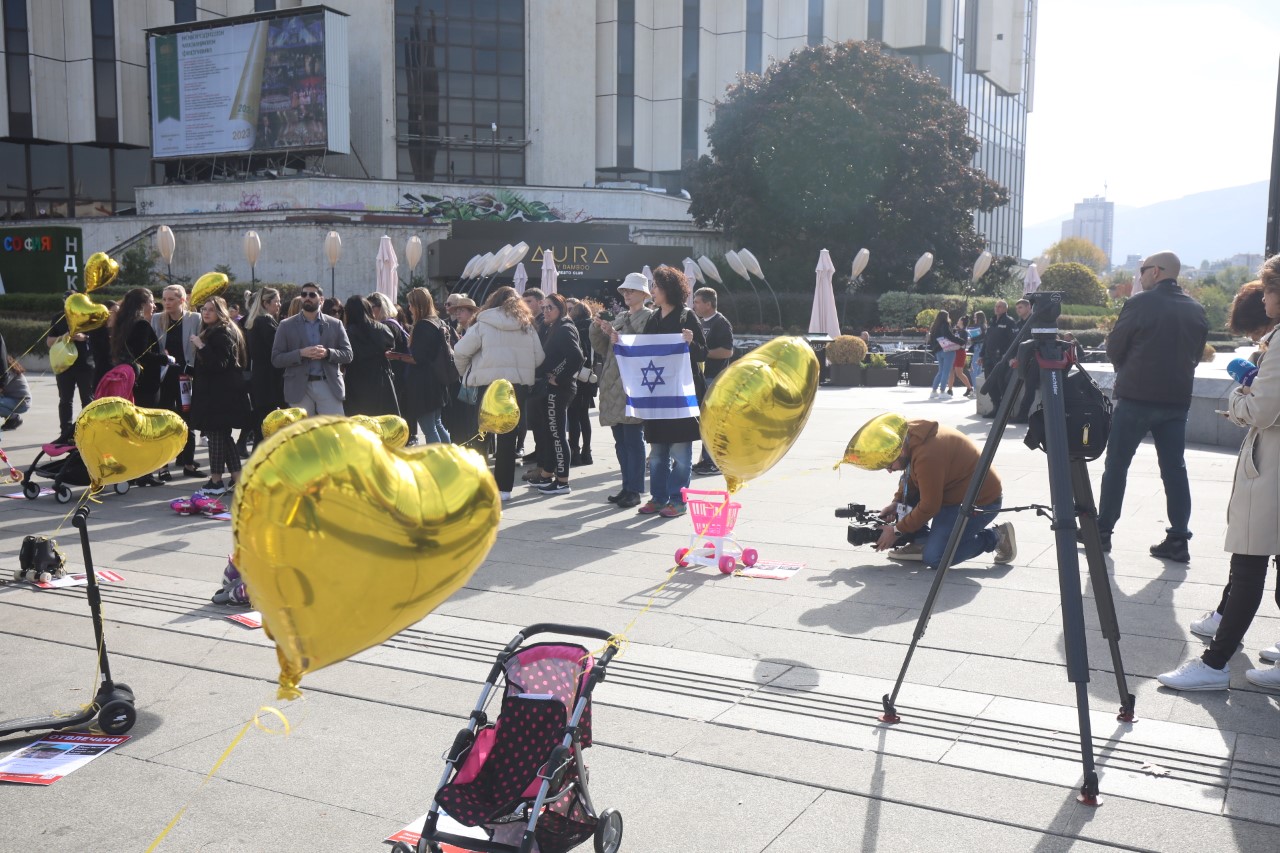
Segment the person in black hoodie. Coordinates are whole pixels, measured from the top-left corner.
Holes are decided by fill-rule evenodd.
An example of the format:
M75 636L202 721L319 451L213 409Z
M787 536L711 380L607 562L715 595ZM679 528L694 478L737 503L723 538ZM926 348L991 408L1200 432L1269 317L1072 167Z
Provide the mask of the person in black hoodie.
M535 371L535 383L545 382L546 394L539 406L531 411L531 417L543 419L545 444L540 443L538 449L540 454L538 475L529 481L542 495L570 494L569 478L571 459L567 438L568 410L577 393L576 374L583 365L583 356L577 329L569 316L565 298L557 292L544 296L541 309L547 333L543 344L545 358Z
M200 315L202 321L200 333L189 336L194 351L192 399L189 417L190 425L208 436L210 479L199 491L208 496L221 496L232 488L241 468L240 457L231 434L234 429L251 427L252 411L243 371L248 363L247 347L239 327L232 319L222 297L212 297L201 306ZM223 470L232 478L232 482L223 483Z
M639 514L649 515L657 513L666 518L682 516L687 512L681 489L689 487L692 461L692 443L700 438L700 426L697 417L644 421L644 438L650 445L650 477L651 499L637 510ZM701 324L696 315L686 307L691 291L687 278L679 271L667 266L662 266L653 272L654 279L652 294L656 309L647 321L642 334L681 334L688 345L697 402L701 404L705 391L705 382L700 366L708 356ZM617 342L616 331L612 339Z
M140 287L128 291L123 299L112 331L111 344L112 359L116 365L130 364L135 372L134 403L140 407L155 408L161 380L161 371L170 362L158 345L158 339L150 321L155 309L154 297L150 290Z
M374 320L372 306L363 296L352 295L345 304L345 323L353 353L352 361L346 366L347 395L344 401L344 410L348 416L358 414L375 416L400 414L390 364L386 354L395 348L395 336L387 326Z
M579 381L577 392L569 409L569 441L571 449L571 465L575 467L593 464L591 449L592 430L590 412L594 404L598 384L591 381ZM570 315L577 331L585 365L590 367L594 361L589 332L594 319L595 311L591 302L577 300L570 310Z

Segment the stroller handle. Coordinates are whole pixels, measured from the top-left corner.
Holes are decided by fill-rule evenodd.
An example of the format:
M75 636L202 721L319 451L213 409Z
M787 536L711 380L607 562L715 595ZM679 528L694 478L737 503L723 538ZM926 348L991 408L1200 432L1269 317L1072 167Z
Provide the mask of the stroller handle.
M607 641L614 635L610 632L602 629L553 623L537 623L523 629L520 633L520 637L526 638L539 633L554 633L585 637ZM522 640L516 639L517 644Z

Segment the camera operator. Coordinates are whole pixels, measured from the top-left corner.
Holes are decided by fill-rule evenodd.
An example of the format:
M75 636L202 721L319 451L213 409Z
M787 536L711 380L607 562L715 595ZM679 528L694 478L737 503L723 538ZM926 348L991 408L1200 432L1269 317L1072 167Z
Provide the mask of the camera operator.
M906 421L897 415L876 417L858 432L867 434L868 444L879 444L880 450L854 463L868 470L884 469L902 474L894 499L879 512L884 523L875 549L883 551L894 547L900 536L916 536L911 544L899 548L891 555L896 559L920 559L930 571L938 567L964 497L979 460L979 449L971 439L954 429L929 420ZM1002 487L994 468L988 474L977 497L973 516L967 523L953 559L953 565L991 551L996 564L1009 564L1016 556L1016 541L1013 526L1007 522L989 528L1002 502ZM917 500L909 505L908 496Z

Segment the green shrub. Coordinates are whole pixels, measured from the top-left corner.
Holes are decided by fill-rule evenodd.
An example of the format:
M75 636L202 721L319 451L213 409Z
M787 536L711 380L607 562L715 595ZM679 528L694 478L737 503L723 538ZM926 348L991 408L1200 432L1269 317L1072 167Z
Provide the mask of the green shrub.
M939 314L939 309L933 308L927 308L920 311L914 319L914 324L916 328L921 328L930 329Z
M1102 346L1105 340L1106 333L1099 330L1084 330L1072 333L1078 343L1082 346L1088 348L1098 348Z
M46 320L24 319L0 316L0 334L4 339L8 353L15 358L27 353L46 356L48 351L45 341L51 324Z
M918 312L924 307L918 295L895 291L890 291L881 295L877 302L880 324L890 328L899 328L908 327L912 325Z
M860 336L842 335L833 340L826 348L826 358L829 364L860 364L863 360L867 353L867 346Z
M1064 301L1086 305L1106 306L1108 299L1107 291L1094 272L1082 264L1072 262L1051 265L1044 270L1040 290L1049 291L1061 291L1064 295Z
M1105 317L1093 316L1083 316L1063 314L1058 317L1057 327L1061 330L1091 330L1098 329L1102 322L1109 319Z
M1061 307L1061 313L1065 315L1082 316L1105 316L1118 314L1118 310L1106 305L1094 305L1072 304L1064 303Z
M11 294L0 294L0 316L11 318L28 314L30 318L35 319L46 316L50 318L61 312L65 301L61 294L43 293L15 293Z
M867 366L871 368L884 368L889 366L887 360L886 356L880 353L871 353L867 359Z

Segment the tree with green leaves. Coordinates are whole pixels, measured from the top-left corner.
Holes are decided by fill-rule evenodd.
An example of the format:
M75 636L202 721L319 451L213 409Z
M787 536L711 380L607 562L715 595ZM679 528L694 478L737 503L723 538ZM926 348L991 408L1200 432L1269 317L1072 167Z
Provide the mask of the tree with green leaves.
M974 210L989 211L1007 202L1007 192L971 165L979 142L967 132L967 114L932 75L868 42L848 42L833 46L808 47L771 66L763 76L747 75L724 96L707 131L711 152L690 167L691 214L700 225L719 227L774 267L806 272L811 281L813 265L822 247L853 253L861 245L871 250L871 261L863 278L876 293L909 286L914 261L926 250L935 254L934 269L919 287L927 289L937 280L965 280L985 243L972 222Z
M1084 237L1065 237L1049 247L1044 254L1051 264L1078 263L1087 267L1097 274L1105 272L1110 266L1110 260L1096 244Z
M1040 291L1062 291L1064 303L1083 305L1106 305L1108 300L1107 290L1091 269L1080 263L1071 262L1049 265L1041 275Z

